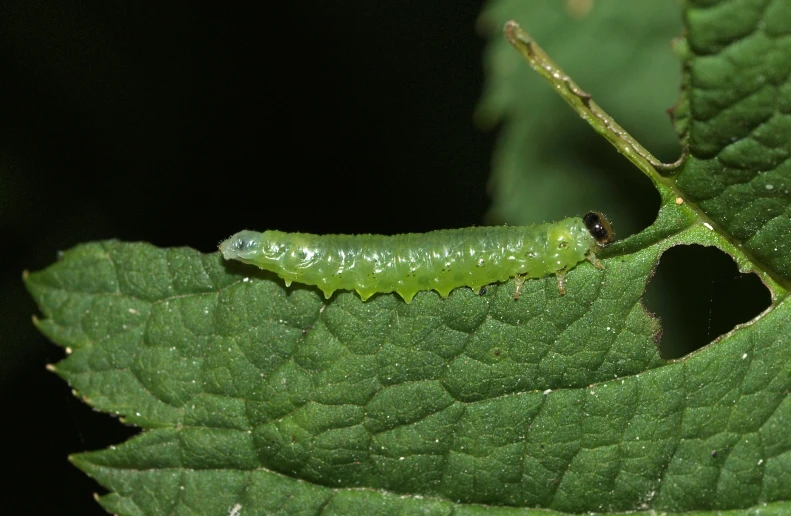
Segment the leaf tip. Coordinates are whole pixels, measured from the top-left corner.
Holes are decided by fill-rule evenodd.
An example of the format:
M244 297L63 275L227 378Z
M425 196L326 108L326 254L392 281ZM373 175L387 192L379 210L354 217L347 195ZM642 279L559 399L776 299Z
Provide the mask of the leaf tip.
M33 325L38 331L46 336L47 334L44 327L44 320L40 319L37 314L33 314L31 317L31 322Z
M81 452L68 455L67 459L72 465L90 476L93 471L92 465L94 466L91 462L86 456L89 452Z

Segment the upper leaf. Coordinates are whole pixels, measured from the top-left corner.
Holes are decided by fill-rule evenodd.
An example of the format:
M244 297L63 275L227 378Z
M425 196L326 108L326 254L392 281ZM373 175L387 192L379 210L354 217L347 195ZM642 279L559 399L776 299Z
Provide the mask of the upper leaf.
M717 223L768 268L786 280L791 280L791 138L791 0L689 0L684 14L688 30L685 45L679 46L686 59L685 80L687 87L680 109L686 119L682 130L690 155L677 178L677 184Z

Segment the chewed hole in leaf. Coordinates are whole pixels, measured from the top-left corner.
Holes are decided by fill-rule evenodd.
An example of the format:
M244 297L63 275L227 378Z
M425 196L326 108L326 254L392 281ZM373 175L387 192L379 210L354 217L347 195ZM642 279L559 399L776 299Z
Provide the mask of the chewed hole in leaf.
M717 337L729 331L738 324L747 322L767 308L771 302L770 294L756 274L741 274L730 256L713 247L693 245L674 247L663 254L657 270L649 285L644 298L647 309L660 317L663 330L660 345L661 356L666 359L680 358L704 346Z

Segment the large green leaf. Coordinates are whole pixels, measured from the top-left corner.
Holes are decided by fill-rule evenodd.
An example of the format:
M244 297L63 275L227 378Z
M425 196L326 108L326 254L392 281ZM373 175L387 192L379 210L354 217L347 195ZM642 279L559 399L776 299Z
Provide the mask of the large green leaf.
M659 218L646 231L615 244L604 257L602 271L585 262L568 273L567 294L560 297L554 278L527 281L518 302L513 300L513 282L489 286L482 295L461 287L444 300L432 291L419 294L409 306L394 295L378 295L366 302L348 291L326 300L312 287L285 284L270 273L184 248L170 249L111 241L79 245L47 269L26 275L26 285L44 313L36 325L54 342L66 348L70 356L53 367L91 407L118 415L145 430L123 445L72 456L73 462L111 491L99 499L104 507L117 514L402 513L498 513L539 515L652 511L691 514L791 514L791 332L791 311L781 269L756 259L761 245L745 253L737 235L724 233L706 203L693 203L682 188L722 172L690 159L676 182L642 166L661 196ZM641 297L662 253L674 245L713 245L732 255L742 269L758 272L771 289L774 303L764 314L680 361L662 361L656 344L662 329L641 305ZM688 70L695 70L701 32L720 30L736 40L743 35L730 9L710 7L705 25L695 24L695 6L689 12ZM693 139L720 141L725 128L702 131L693 88L677 111L679 127L687 127L693 156L698 156ZM771 11L786 2L753 2Z
M710 237L707 229L695 228L624 258L607 260L604 273L586 264L570 272L567 297L559 297L552 278L528 282L522 298L514 303L510 284L490 287L482 297L461 288L444 301L432 293L420 294L410 306L389 294L364 303L348 292L326 302L311 288L288 289L269 275L223 264L218 255L203 255L188 249L161 250L148 245L108 242L78 246L47 270L27 276L28 287L46 315L37 325L54 341L70 349L71 355L55 368L88 403L150 430L121 447L75 456L75 462L114 492L102 500L109 510L126 514L172 513L198 506L219 514L238 503L250 509L321 507L349 488L363 487L461 502L555 508L564 511L743 506L788 497L789 404L783 402L791 383L788 367L791 345L781 337L787 304L686 361L664 365L654 343L658 328L639 303L641 292L663 247ZM397 497L382 497L391 510L407 502ZM344 503L373 503L349 492ZM746 466L761 461L763 467L745 472Z

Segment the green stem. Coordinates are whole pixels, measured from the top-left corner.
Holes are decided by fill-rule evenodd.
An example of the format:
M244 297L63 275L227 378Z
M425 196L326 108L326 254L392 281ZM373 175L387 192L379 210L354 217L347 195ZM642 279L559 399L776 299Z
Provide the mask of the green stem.
M579 87L514 20L505 23L504 31L507 39L524 58L532 68L551 84L556 91L570 104L575 111L614 146L623 155L655 182L672 186L658 171L668 174L678 169L686 157L685 153L674 163L664 163L657 159L591 99L590 95Z

